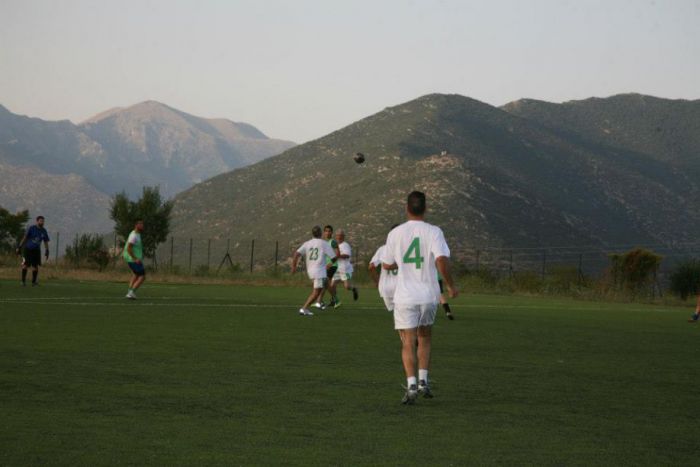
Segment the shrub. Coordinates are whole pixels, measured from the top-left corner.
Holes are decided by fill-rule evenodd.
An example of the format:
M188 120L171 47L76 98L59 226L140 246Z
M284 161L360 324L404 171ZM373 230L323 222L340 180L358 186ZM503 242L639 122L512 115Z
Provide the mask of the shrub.
M65 254L67 260L79 266L82 261L88 261L96 265L101 272L109 263L111 258L102 236L95 234L83 234L79 236L76 236L72 243L66 247Z
M680 296L683 300L687 300L688 296L692 295L694 296L698 294L700 282L700 260L690 259L679 264L672 272L670 278L670 290L674 293Z
M635 295L654 283L662 258L661 256L642 248L637 248L622 254L610 254L609 258L611 262L610 273L613 285L616 289L628 291Z

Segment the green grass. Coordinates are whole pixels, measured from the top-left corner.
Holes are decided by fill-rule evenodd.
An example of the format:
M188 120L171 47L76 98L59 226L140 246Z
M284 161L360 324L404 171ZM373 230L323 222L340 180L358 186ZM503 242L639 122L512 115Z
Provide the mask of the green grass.
M320 312L311 319L295 315L308 290L296 288L146 284L135 303L125 302L123 284L47 281L41 288L19 288L15 282L0 281L0 463L4 465L98 465L102 464L217 465L281 464L300 465L419 464L436 465L495 464L575 465L592 464L697 465L698 394L700 329L686 323L690 310L633 304L613 304L517 297L465 295L452 302L457 319L449 323L441 314L435 326L432 376L436 397L408 408L399 404L404 379L391 315L382 309L375 291L364 290L357 305L347 300L341 310Z

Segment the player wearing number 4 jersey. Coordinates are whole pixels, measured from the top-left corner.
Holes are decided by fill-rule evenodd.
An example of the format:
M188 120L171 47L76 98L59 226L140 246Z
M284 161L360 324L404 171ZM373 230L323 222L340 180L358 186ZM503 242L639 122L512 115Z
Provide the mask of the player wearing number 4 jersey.
M440 293L437 277L439 271L447 287L449 296L453 298L458 295L449 270L450 252L441 229L424 221L426 206L426 199L423 193L414 191L407 198L407 215L408 221L392 230L389 234L381 257L383 269L389 270L398 269L397 280L394 296L394 321L402 342L402 359L407 380L407 389L402 402L406 404L412 404L420 393L427 398L432 397L428 372L430 367L431 345L431 332L435 317ZM418 379L416 375L416 360L418 364Z
M308 277L312 280L313 284L311 293L301 309L299 309L299 314L303 316L311 316L314 314L309 310L309 306L317 300L326 286L327 279L327 259L331 260L328 264L331 264L336 258L335 253L328 242L321 238L322 232L320 226L314 226L312 230L312 239L306 242L295 252L292 264L292 273L296 272L299 259L304 255L305 259Z

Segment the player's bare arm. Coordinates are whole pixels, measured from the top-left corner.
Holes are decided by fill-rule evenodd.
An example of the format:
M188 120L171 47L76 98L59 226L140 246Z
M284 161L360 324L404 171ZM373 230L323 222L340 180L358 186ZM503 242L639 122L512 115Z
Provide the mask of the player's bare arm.
M299 252L295 252L293 258L292 266L291 268L291 272L292 274L296 273L299 259L301 256Z
M386 270L393 270L398 269L398 265L395 263L390 264L384 263L382 263L382 268Z
M370 275L375 284L375 286L379 286L379 273L377 272L377 268L374 264L370 262L368 269Z
M449 257L441 256L436 259L436 266L442 277L446 285L448 290L448 294L450 298L454 298L458 296L458 291L455 285L451 276L449 265Z

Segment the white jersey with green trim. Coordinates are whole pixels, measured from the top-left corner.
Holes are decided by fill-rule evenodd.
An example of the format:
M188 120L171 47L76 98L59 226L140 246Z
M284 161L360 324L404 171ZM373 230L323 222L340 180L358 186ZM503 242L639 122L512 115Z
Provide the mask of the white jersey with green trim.
M337 271L340 273L347 273L349 274L353 272L353 268L351 260L352 256L352 251L351 247L348 242L344 241L338 245L339 251L341 255L348 255L348 258L338 259L337 263L338 267Z
M326 266L326 259L335 258L335 253L328 242L319 238L313 238L302 245L297 252L305 257L307 273L310 279L323 279L327 277Z
M385 298L393 298L395 291L397 279L398 269L388 270L382 268L382 256L385 249L385 245L378 248L371 260L371 264L380 269L380 277L378 287L380 297Z
M422 221L410 220L393 229L388 235L386 245L381 259L384 264L390 265L395 264L399 266L394 300L395 304L404 304L409 305L439 303L439 288L437 277L436 259L442 256L449 258L450 252L441 228Z

